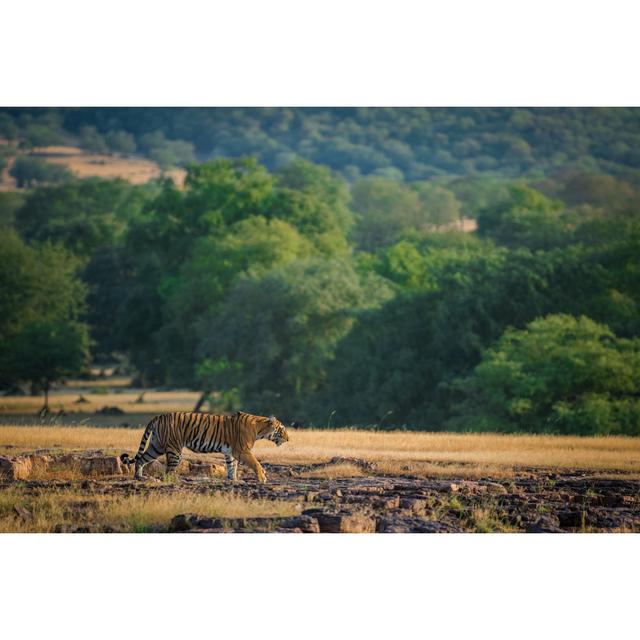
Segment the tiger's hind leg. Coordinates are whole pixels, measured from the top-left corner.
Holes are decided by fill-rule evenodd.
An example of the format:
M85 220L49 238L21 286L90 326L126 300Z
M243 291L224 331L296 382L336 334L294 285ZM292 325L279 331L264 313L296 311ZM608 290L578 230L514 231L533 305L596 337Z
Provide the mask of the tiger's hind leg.
M140 458L136 460L135 467L134 478L138 480L142 480L142 473L144 466L158 458L163 452L154 438L151 442L147 450Z
M230 454L224 454L227 473L227 479L234 481L237 479L238 460Z
M242 452L239 456L241 461L252 469L255 473L259 482L264 484L266 481L266 475L261 465L252 452L248 451Z
M182 452L168 451L166 453L166 468L165 477L174 473L179 465L181 461L182 457Z

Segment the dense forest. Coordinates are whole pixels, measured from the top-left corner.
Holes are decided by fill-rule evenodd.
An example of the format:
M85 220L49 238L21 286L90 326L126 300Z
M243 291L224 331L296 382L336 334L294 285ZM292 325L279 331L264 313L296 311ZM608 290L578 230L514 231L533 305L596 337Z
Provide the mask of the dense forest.
M640 109L114 109L0 109L0 137L5 140L1 157L22 161L20 189L0 193L0 386L9 390L22 383L39 390L86 369L88 362L118 361L144 384L218 391L222 410L239 408L317 426L361 425L380 428L640 434ZM58 166L55 175L35 166L31 148L72 142L103 153L147 155L163 167L186 166L187 177L181 188L165 177L137 187L123 180L76 179ZM461 231L464 219L475 220L475 232Z

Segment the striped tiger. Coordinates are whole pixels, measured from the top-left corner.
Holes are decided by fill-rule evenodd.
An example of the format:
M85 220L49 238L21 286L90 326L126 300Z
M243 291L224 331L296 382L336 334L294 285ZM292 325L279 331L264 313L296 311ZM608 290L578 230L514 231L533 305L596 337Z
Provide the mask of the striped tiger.
M144 466L164 454L166 455L166 474L174 472L181 460L183 447L186 447L192 451L201 453L220 452L224 454L228 479L236 480L238 461L242 462L252 468L260 482L266 482L266 475L261 465L251 451L257 439L267 439L279 446L289 440L287 430L274 416L264 417L238 411L229 416L189 412L176 412L159 415L152 419L145 428L137 454L132 459L124 452L119 459L126 465L135 464L135 479L141 479ZM149 447L144 451L150 437Z

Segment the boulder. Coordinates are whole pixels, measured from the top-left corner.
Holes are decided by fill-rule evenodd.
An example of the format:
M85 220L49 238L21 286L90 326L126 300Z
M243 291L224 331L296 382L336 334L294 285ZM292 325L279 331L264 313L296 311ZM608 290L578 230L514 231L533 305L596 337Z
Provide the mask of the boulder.
M345 512L331 513L321 512L316 517L321 532L326 533L373 533L376 529L376 523L375 518L361 513L351 513Z
M551 515L545 515L539 518L536 522L529 524L526 528L526 533L564 533L564 530L560 526L560 521L558 517L550 514Z
M117 456L104 456L102 457L94 457L82 458L80 461L80 469L83 474L90 475L122 475L122 468L120 460Z
M404 498L399 500L399 507L406 510L415 515L424 515L425 512L428 506L428 502L426 499L416 498Z
M19 480L28 478L32 470L32 463L29 457L24 457L20 456L11 458L3 456L0 456L0 478L12 480Z
M286 519L280 523L280 527L284 529L291 529L306 533L320 533L320 528L317 518L307 515L302 515Z
M220 477L226 477L226 467L207 462L193 461L186 462L188 476L195 476Z

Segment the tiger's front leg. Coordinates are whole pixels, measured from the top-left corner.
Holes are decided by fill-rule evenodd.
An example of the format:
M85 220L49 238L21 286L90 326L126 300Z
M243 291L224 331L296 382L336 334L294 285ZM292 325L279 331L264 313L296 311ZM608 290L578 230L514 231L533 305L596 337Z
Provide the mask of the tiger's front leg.
M240 460L254 471L257 477L259 482L264 483L266 482L266 475L261 465L252 452L249 451L240 453Z

